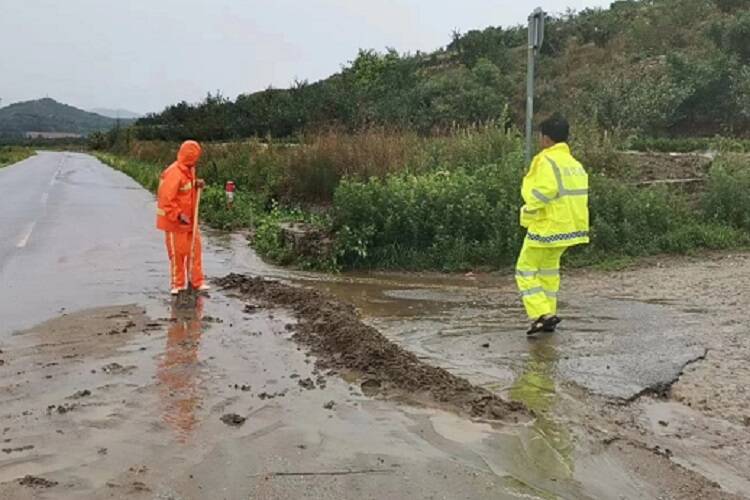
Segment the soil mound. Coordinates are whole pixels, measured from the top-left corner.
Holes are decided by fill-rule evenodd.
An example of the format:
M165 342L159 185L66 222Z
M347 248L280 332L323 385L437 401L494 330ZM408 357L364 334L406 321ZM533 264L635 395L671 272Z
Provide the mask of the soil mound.
M319 292L247 275L232 274L214 281L222 288L238 290L243 297L292 310L299 321L294 334L295 340L309 347L318 358L320 368L350 370L360 375L369 388L377 386L376 393L419 401L428 400L461 412L468 412L471 416L492 419L517 419L527 414L525 407L519 403L505 401L486 389L473 385L441 368L428 365L409 352L389 340L375 329L363 323L352 305L327 297Z

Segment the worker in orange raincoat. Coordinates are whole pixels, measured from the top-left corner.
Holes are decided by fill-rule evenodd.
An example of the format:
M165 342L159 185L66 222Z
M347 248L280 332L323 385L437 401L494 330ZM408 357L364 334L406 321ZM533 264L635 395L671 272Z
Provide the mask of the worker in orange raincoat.
M192 269L188 269L191 242L193 242L193 220L197 215L195 211L197 195L197 189L203 187L203 181L196 177L196 167L202 152L200 145L195 141L189 140L182 143L177 156L177 161L173 163L161 173L157 196L157 228L165 232L166 245L170 263L170 276L171 294L176 295L187 287L188 282L187 273L194 289L201 291L208 290L202 270L202 257L200 233L196 232L194 242Z

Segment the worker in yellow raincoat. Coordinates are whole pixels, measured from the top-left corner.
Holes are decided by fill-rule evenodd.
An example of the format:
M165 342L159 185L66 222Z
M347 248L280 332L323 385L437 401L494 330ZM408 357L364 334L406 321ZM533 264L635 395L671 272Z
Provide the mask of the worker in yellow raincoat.
M541 124L541 145L543 149L533 160L522 186L522 195L525 205L521 208L520 223L528 230L516 266L516 279L527 314L533 322L527 334L531 335L544 331L552 332L561 321L557 314L557 298L560 285L560 261L563 254L569 247L589 243L588 178L586 170L572 155L568 145L569 125L566 119L559 115L553 115Z

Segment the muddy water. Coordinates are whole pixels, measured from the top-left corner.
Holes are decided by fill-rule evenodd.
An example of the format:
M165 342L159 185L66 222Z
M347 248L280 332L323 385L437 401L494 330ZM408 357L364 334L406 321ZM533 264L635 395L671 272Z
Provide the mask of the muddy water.
M750 355L750 344L741 323L731 320L736 305L750 303L750 258L746 255L716 255L699 258L653 260L636 269L620 273L574 272L565 280L561 309L566 320L558 334L529 342L523 335L525 326L511 276L444 277L431 275L364 274L317 280L304 277L297 282L320 288L356 304L367 321L397 342L430 361L487 388L524 403L538 413L535 440L554 458L543 467L548 470L575 469L575 459L590 452L580 444L602 430L599 442L610 443L612 434L627 437L658 453L667 452L671 460L702 477L718 482L726 491L745 496L750 490L750 419L746 412L750 399L743 387L750 382L750 367L738 361ZM589 419L588 436L573 438L584 426L573 424L577 418ZM577 413L580 404L591 408L585 417ZM597 409L606 408L607 419L596 418ZM665 407L672 409L660 418Z
M380 498L384 490L390 498L469 495L473 498L516 498L518 494L602 499L601 495L576 481L569 450L550 434L553 426L540 419L532 426L496 428L435 410L396 407L391 403L369 399L345 380L317 372L312 361L291 343L287 326L295 323L284 311L264 310L246 314L233 299L216 295L197 301L194 309L171 307L163 317L148 317L143 308L118 306L74 313L18 333L3 349L14 375L3 377L2 438L9 451L0 463L0 491L4 498L149 498L205 498L206 492L221 492L225 498L299 498L303 493L310 498L349 498L350 487L362 492L362 498ZM29 475L59 484L51 488L28 488L16 480ZM221 417L233 413L247 419L241 427L226 426ZM353 474L340 482L326 478L328 473ZM624 498L638 498L643 489L636 488ZM299 385L305 378L314 381L313 389ZM617 476L619 471L606 467L599 472ZM292 474L288 479L275 473Z
M595 483L597 476L589 473L592 462L627 469L629 460L650 460L668 450L668 461L685 467L683 482L717 481L728 493L743 494L750 490L750 435L744 410L740 409L745 394L734 381L718 378L707 384L691 374L723 365L710 360L742 357L731 349L741 346L745 355L750 354L738 323L716 320L740 301L750 303L747 287L742 286L750 275L749 256L714 255L665 263L655 258L640 268L621 273L578 272L566 279L562 305L566 321L557 334L529 342L523 334L526 324L510 275L449 276L428 274L365 273L328 276L260 268L259 273L325 291L356 305L366 321L421 358L514 400L523 402L540 415L529 431L527 450L545 450L535 467L545 471L566 471ZM709 432L716 440L710 453L701 452L699 442L675 432L668 440L653 433L653 408L662 404L657 397L671 394L685 401L691 417L682 415L657 423L684 427L692 435ZM691 409L694 400L705 407L706 396L717 407L728 410L720 420ZM609 458L598 454L611 443L626 438L641 447L624 447ZM254 270L253 256L235 244L235 256ZM606 476L618 491L628 491L628 481L619 484L614 473ZM748 367L732 372L742 380L750 382ZM740 290L735 296L724 296L721 289ZM651 476L651 483L659 484L659 478ZM708 394L722 394L720 401Z
M240 300L218 292L184 309L162 299L142 298L140 305L108 307L66 314L16 334L3 343L2 410L0 420L4 447L13 450L0 456L0 495L4 498L204 498L218 495L222 498L350 498L353 490L359 498L649 498L669 489L634 473L627 453L605 447L557 414L564 411L556 377L560 343L553 337L525 345L528 357L507 369L509 384L504 393L532 407L539 417L529 424L497 427L434 409L405 406L366 397L355 381L316 371L314 360L289 339L296 320L283 310L246 308ZM444 311L489 314L478 302L466 308L455 293L441 294L442 283L430 292L425 282L403 288L390 279L382 294L375 292L375 308L391 302L402 304L380 319L402 326L423 316L443 317ZM209 247L208 267L230 266L230 255ZM669 461L657 460L652 466L679 485L683 476L670 470ZM29 476L58 484L48 487L22 485L17 479ZM246 419L241 426L227 426L221 417L234 414ZM312 275L301 276L307 285L337 287L336 282L311 281ZM302 387L300 380L311 379L314 388ZM378 290L367 281L360 289ZM492 380L505 380L504 370ZM419 301L421 289L430 299Z

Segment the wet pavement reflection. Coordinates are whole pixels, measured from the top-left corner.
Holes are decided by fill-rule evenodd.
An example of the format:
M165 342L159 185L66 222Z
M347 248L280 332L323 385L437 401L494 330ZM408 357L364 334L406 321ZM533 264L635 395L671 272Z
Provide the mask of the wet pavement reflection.
M524 403L534 414L536 418L532 428L534 432L528 442L527 451L529 458L539 469L545 471L551 478L566 479L573 477L574 467L572 456L574 449L569 431L554 419L552 414L558 398L555 380L555 368L559 356L552 337L529 340L529 357L520 375L515 381L510 391L511 399Z
M178 442L187 443L199 420L196 414L203 398L199 380L201 368L199 358L199 353L203 331L203 312L205 297L197 296L193 305L187 307L179 302L179 298L174 299L171 306L171 323L167 331L166 346L157 367L157 378L159 382L159 394L162 407L162 420L176 432Z

